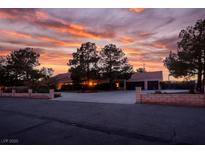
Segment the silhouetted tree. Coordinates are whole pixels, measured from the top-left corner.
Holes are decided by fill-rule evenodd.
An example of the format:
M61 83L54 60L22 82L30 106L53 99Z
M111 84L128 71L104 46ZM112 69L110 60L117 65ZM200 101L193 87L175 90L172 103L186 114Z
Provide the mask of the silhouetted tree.
M177 53L170 52L169 56L164 60L164 64L168 69L171 75L175 77L191 77L197 75L197 88L198 90L202 90L203 86L205 83L205 20L198 20L194 26L189 26L184 30L181 31L179 35L178 49ZM202 75L203 77L203 84L202 81Z
M40 65L39 60L40 54L34 51L34 49L30 48L24 48L26 49L21 49L12 51L7 57L3 58L1 58L0 63L0 71L1 81L2 85L9 86L28 85L32 85L32 83L33 83L40 80L47 79L52 75L52 69L50 68L43 68L40 70L36 68L36 67Z
M116 45L112 44L108 44L110 45L107 45L101 50L100 55L100 62L101 72L103 75L103 79L108 79L110 84L110 87L113 88L112 86L115 79L129 79L131 76L133 72L133 67L129 64L126 56L122 50L116 47Z
M136 72L140 72L141 73L146 72L145 68L140 67L142 68L138 68L137 67Z
M27 81L31 80L31 76L34 71L35 71L34 68L35 67L40 65L38 59L40 56L39 54L34 51L34 49L30 48L24 48L26 49L21 49L12 51L10 55L8 56L7 57L7 64L6 68L8 69L10 74L14 76L14 80L17 82L19 81L23 81L27 80Z
M44 67L40 69L41 78L45 79L49 79L52 75L53 77L53 73L55 71L51 68L48 68Z
M77 49L77 52L75 52L71 55L73 55L73 58L69 60L68 66L69 65L70 67L69 72L71 72L71 77L74 82L79 83L84 82L82 81L87 81L91 80L96 79L99 77L99 69L97 64L99 59L99 57L96 50L96 46L95 43L87 42L88 43L83 43L80 48Z
M5 65L6 67L6 62L5 58L1 57L0 58L0 86L3 85L4 85L6 78L6 70Z

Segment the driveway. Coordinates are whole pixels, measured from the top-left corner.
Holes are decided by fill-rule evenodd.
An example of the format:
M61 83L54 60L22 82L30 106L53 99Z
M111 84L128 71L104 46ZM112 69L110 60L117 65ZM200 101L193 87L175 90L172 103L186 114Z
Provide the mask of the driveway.
M125 104L134 104L136 101L135 91L108 91L110 92L105 92L87 93L62 92L62 97L59 97L52 100L65 101L69 101L86 102L104 103L108 103Z
M65 101L69 101L84 102L88 102L103 103L107 103L124 104L135 104L136 102L136 97L135 90L128 90L126 91L111 91L103 92L87 93L83 93L65 92L61 92L62 96L54 99L52 100ZM172 93L182 92L186 92L188 90L162 90L163 92ZM147 90L149 91L142 91L142 93L152 93L156 91L151 90Z

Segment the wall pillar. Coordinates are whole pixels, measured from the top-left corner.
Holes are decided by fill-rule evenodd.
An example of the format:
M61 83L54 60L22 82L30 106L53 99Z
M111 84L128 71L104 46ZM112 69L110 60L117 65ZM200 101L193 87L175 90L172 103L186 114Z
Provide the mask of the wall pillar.
M49 99L53 99L54 97L54 89L50 89L49 92Z
M32 89L28 89L28 96L31 97L32 95Z
M12 95L14 98L16 90L14 89L12 89Z
M205 93L205 84L204 86L204 95Z
M123 89L126 90L126 80L122 80L124 81L123 85Z
M136 87L136 103L141 103L141 87Z
M144 90L148 90L148 81L145 80L144 83Z

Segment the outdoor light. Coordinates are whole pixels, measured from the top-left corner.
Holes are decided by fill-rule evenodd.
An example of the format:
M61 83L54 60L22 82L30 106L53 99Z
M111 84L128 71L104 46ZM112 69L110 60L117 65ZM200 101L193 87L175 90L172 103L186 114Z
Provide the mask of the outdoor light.
M91 86L89 87L93 86L93 82L91 81L89 81L88 84L88 86Z
M116 86L118 89L119 87L119 83L117 81Z

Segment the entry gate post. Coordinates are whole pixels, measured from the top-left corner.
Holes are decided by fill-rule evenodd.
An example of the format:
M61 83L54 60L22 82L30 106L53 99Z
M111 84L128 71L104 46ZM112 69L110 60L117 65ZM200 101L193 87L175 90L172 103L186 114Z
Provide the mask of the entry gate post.
M136 87L136 103L141 103L141 87Z

